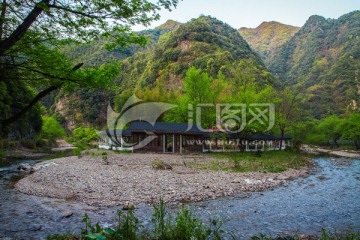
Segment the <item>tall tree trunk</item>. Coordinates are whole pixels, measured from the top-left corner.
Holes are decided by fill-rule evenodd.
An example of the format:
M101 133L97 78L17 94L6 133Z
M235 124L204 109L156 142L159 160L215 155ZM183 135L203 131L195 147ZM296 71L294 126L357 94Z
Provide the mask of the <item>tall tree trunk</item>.
M39 15L43 12L43 8L38 6L46 4L47 5L49 4L50 0L43 0L38 3L35 6L30 12L20 25L12 32L10 36L1 41L0 42L0 56L4 56L4 53L17 43L25 34L26 32L30 27L36 20Z
M279 151L283 150L282 149L282 146L284 135L285 130L283 129L281 129L280 142L279 147Z
M358 140L354 140L354 143L357 151L358 150L360 149L360 141Z

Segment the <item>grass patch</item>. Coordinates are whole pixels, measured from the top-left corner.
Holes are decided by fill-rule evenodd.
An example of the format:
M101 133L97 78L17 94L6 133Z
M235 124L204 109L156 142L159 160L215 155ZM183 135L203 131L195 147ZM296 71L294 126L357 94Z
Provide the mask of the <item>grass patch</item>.
M113 152L117 154L133 154L133 152L129 150L114 150Z
M88 151L84 152L84 153L85 154L83 155L96 157L101 156L107 156L108 154L108 152L104 151L96 150L98 151L93 151L89 152L91 151L87 152Z
M155 159L151 164L154 169L161 170L172 170L172 166L166 163L165 162L158 159Z
M280 151L268 151L270 152L254 153L241 153L237 152L221 153L211 153L207 154L215 160L204 163L194 163L188 164L192 167L199 170L229 171L240 172L274 172L272 173L282 172L289 169L299 169L303 167L308 165L308 161L306 155L294 152Z

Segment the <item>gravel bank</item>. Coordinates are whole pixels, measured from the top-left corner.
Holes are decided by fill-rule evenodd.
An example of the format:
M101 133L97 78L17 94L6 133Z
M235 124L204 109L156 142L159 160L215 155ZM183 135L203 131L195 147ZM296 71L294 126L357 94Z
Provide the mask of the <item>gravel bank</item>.
M141 202L151 203L157 201L162 196L165 201L198 201L239 194L246 196L246 192L270 189L282 184L286 181L301 177L306 177L308 173L306 168L299 170L291 169L281 173L239 173L195 170L187 166L192 162L204 162L213 160L205 155L194 156L188 155L142 154L128 154L120 155L112 154L108 156L109 165L105 165L101 157L95 157L85 156L81 158L75 157L61 158L45 162L50 163L48 168L44 168L21 180L15 186L18 191L33 195L76 200L95 206L113 206L122 205L126 202L137 204ZM157 170L153 168L151 163L156 160L163 161L172 166L172 170Z

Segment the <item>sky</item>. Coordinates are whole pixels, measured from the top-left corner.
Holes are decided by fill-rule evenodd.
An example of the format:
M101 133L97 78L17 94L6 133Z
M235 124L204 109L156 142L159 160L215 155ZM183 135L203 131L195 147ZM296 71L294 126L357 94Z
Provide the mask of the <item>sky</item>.
M159 21L153 22L149 28L153 28L160 25L170 19L183 23L188 21L201 15L211 15L237 29L241 27L247 27L254 28L266 21L275 21L294 26L303 26L308 18L313 15L319 15L328 18L337 18L352 11L360 10L360 0L181 0L176 8L171 12L164 10L160 11L161 18ZM142 25L132 28L137 31L145 29Z

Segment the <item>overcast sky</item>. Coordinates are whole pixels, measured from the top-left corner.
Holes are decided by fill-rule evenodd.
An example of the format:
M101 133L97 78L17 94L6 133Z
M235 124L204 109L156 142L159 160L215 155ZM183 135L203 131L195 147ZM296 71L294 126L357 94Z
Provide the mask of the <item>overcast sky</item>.
M276 21L295 26L302 26L311 15L320 15L326 18L337 18L345 14L355 10L360 10L360 0L184 0L179 2L178 7L171 12L165 11L161 11L161 20L153 23L149 28L153 28L165 22L169 19L175 20L184 23L201 15L210 15L222 21L227 23L236 29L242 27L248 27L255 28L264 21ZM144 26L137 26L133 30L143 30Z

